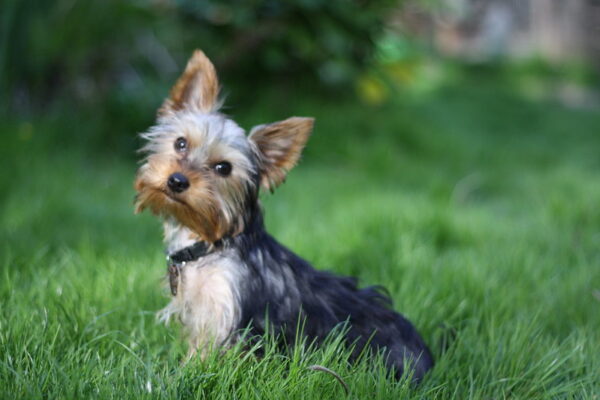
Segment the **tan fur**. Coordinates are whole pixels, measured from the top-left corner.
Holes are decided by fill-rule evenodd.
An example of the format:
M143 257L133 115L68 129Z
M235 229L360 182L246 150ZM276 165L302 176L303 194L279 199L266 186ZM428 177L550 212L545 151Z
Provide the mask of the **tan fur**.
M145 134L151 140L144 149L152 153L146 159L146 163L140 168L134 186L137 192L136 205L137 213L148 207L155 215L171 215L198 234L203 239L213 243L227 233L232 234L243 230L243 187L254 170L246 155L240 150L238 140L246 140L241 129L235 125L229 126L221 122L225 118L218 116L183 117L172 118L171 122L160 131ZM179 194L170 192L166 185L169 176L176 172L182 173L190 180L190 188L184 192ZM233 166L232 175L226 178L217 177L211 169L213 164L224 160L230 162ZM172 145L178 137L184 137L190 142L187 154L176 153ZM215 129L231 129L235 134L219 131L211 131Z
M183 109L187 107L195 108L199 111L209 113L216 110L218 101L219 85L217 75L214 67L211 62L201 50L196 50L188 62L184 72L170 91L170 96L163 104L157 114L163 115Z
M189 342L189 356L193 355L198 350L203 357L213 346L226 346L234 339L231 334L239 322L240 316L237 306L239 302L238 293L233 289L239 285L239 270L234 259L218 256L213 256L205 260L188 264L182 271L178 293L167 307L160 312L159 317L163 322L168 322L173 314L178 315L186 330Z
M254 128L250 134L249 139L254 142L259 151L261 162L261 168L262 176L261 185L267 189L272 191L285 180L286 173L295 166L306 143L312 130L314 122L314 118L293 117L282 121L260 126Z
M136 213L147 207L156 215L168 214L174 217L183 224L187 226L205 240L213 242L219 239L225 232L227 225L218 202L215 198L207 183L208 179L200 172L184 168L177 160L159 155L152 155L141 169L135 182L135 188L138 193L136 200ZM177 171L184 173L192 183L190 189L180 194L169 193L165 186L168 176Z

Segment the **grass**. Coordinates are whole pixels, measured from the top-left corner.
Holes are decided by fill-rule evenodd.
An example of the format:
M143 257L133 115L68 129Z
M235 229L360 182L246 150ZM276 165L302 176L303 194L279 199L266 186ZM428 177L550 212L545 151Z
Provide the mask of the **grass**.
M523 398L597 398L600 391L600 184L600 112L565 109L553 103L527 101L507 86L484 78L473 83L444 87L423 99L400 96L383 107L373 108L335 99L283 99L272 93L242 113L229 109L246 127L292 114L317 116L317 127L301 164L274 196L264 196L267 224L276 237L322 269L358 276L364 285L383 283L393 296L395 306L415 323L436 355L437 365L418 388L387 378L380 361L347 365L346 354L335 340L321 350L297 348L289 354L276 353L269 337L264 338L266 357L257 358L241 349L182 365L185 350L178 326L156 325L154 315L169 299L158 287L165 270L159 222L148 215L132 216L132 181L136 166L128 149L96 150L102 133L90 121L75 115L2 122L0 217L0 397L5 398L329 398L344 398L344 390L331 375L307 368L315 363L336 371L350 387L350 398Z

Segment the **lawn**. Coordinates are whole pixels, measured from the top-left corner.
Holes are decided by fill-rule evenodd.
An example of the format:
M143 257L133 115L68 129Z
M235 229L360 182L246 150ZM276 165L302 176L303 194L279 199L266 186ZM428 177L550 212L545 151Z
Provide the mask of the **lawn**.
M102 146L102 129L111 130L111 121L103 121L103 128L73 112L23 120L7 119L0 123L2 166L0 176L0 398L272 398L343 399L345 390L331 375L307 368L316 363L338 372L350 389L349 399L478 398L599 398L600 380L600 112L565 108L551 101L534 101L487 75L451 83L425 96L396 94L386 105L374 107L336 98L290 98L268 93L249 109L227 109L246 127L296 114L316 116L316 129L301 163L273 195L262 195L267 225L275 237L320 268L359 277L363 285L384 284L393 296L394 306L414 322L433 351L438 364L418 388L386 377L379 359L349 365L334 338L328 347L318 350L298 348L285 355L275 352L268 336L265 340L266 356L259 358L241 348L182 365L185 349L178 325L157 325L154 314L169 300L160 283L165 271L159 222L149 215L134 216L132 180L137 166L130 146ZM133 140L134 131L119 133L127 144Z

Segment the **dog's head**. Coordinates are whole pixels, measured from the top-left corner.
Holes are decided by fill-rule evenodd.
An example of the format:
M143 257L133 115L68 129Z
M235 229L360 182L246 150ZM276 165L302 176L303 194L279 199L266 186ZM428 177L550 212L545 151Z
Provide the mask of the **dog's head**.
M310 118L293 117L282 121L254 127L248 136L234 121L219 113L219 86L214 66L202 51L197 50L190 59L183 74L178 80L158 112L157 124L141 135L148 143L141 149L147 154L135 180L136 198L136 213L148 207L154 214L173 218L196 233L201 239L213 242L226 235L235 235L243 230L246 216L246 209L256 202L260 185L272 191L284 180L287 172L296 164L312 130L314 120Z

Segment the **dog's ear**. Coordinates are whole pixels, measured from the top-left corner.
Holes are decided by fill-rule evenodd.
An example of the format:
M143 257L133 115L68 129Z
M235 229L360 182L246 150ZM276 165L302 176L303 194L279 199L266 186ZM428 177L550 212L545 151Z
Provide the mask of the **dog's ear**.
M190 108L189 109L207 113L217 110L219 105L218 101L219 87L217 75L214 66L205 54L200 50L196 50L188 62L185 70L171 90L169 98L165 100L158 112L159 117L179 110Z
M249 135L249 140L253 142L257 148L259 156L261 179L261 186L272 191L285 180L286 174L297 162L313 128L314 122L314 118L297 117L293 117L285 120L269 124L258 126L252 129Z

